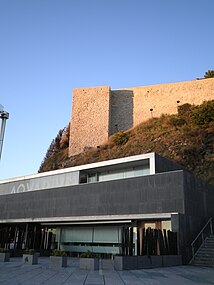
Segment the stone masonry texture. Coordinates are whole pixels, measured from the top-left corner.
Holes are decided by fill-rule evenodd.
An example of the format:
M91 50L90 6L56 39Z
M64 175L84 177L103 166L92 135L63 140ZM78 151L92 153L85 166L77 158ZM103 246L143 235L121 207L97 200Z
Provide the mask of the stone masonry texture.
M177 106L187 103L198 105L205 101L214 99L214 78L181 82L146 86L142 86L130 88L124 88L111 91L109 86L84 88L75 88L73 91L73 96L72 115L70 131L70 139L69 156L75 155L89 148L98 146L106 142L110 136L120 130L128 130L153 117L158 117L163 114L173 114L177 113Z
M69 155L71 156L82 152L92 147L96 147L108 140L109 134L109 124L110 88L106 86L102 87L88 88L75 88L73 91L72 114L70 130Z

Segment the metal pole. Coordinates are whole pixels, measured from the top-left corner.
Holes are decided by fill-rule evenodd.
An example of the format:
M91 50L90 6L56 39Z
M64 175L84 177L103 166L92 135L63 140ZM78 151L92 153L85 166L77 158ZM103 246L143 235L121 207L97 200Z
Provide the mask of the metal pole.
M2 111L0 111L0 117L2 120L0 132L0 160L1 158L2 150L4 137L6 122L6 121L9 117L9 113Z

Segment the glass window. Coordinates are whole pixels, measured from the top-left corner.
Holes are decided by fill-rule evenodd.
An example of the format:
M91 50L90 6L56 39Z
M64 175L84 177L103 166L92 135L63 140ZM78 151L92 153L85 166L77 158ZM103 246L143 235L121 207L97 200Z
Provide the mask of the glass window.
M133 167L132 169L128 169L124 170L124 178L129 178L134 177L134 172Z
M136 177L145 175L149 175L150 174L150 170L148 166L141 166L139 167L134 167L134 176Z
M149 162L149 160L145 161L144 160L143 165L142 165L135 167L125 168L123 169L106 171L95 173L91 173L87 174L81 173L80 178L80 183L90 183L100 181L107 181L120 179L136 177L147 175L151 174L150 173Z
M122 171L107 171L109 172L104 172L99 174L99 181L106 181L120 179L124 178L124 172Z
M95 227L94 230L94 242L107 243L119 243L120 241L120 234L121 236L120 230L119 228L109 227Z
M155 223L149 222L147 223L145 223L145 229L151 228L154 229L156 228L156 223L154 222Z
M171 230L171 221L162 221L162 229Z
M81 174L80 177L80 184L83 183L87 183L87 175L85 174Z
M88 174L88 183L97 182L97 173L90 173L92 174Z
M73 228L64 228L62 231L61 242L92 242L93 230L93 228L91 227L86 227L84 228L80 227L76 228L75 227Z

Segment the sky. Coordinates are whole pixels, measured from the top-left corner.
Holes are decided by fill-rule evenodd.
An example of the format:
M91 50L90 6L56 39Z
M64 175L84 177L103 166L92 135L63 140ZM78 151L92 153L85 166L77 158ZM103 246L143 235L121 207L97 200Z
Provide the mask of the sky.
M2 156L0 163L0 180L9 178L37 173L43 159L51 142L56 136L59 130L68 125L72 112L72 88L107 85L114 89L190 80L203 76L206 71L214 68L214 45L213 26L214 0L0 0L0 103L11 116L7 121Z

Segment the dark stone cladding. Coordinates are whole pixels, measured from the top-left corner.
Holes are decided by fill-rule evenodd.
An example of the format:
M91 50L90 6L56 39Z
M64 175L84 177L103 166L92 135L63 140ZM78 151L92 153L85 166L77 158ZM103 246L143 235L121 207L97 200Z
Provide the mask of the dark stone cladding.
M53 217L91 216L108 215L163 213L177 212L185 214L184 203L184 197L183 180L184 172L180 170L170 172L140 177L77 185L51 189L4 195L0 196L0 219L44 218Z

